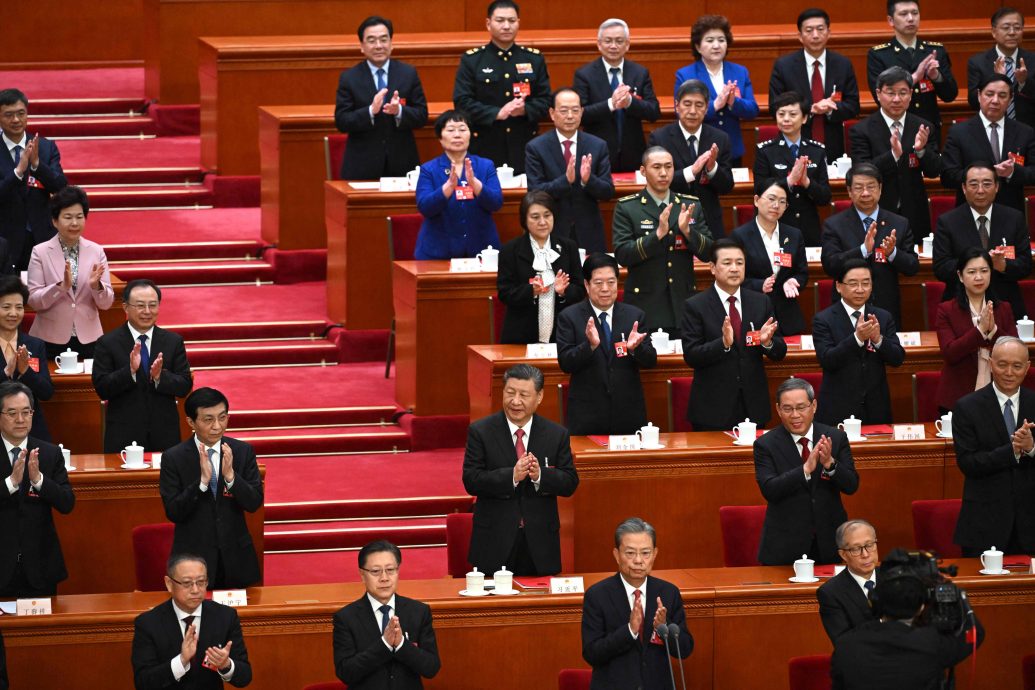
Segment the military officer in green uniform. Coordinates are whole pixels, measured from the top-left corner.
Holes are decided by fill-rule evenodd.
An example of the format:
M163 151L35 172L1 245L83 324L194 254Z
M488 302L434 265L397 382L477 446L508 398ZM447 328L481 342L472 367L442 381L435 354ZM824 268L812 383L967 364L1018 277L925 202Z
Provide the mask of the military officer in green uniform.
M684 303L695 290L693 255L706 262L710 261L712 239L700 200L696 196L672 193L670 187L675 171L672 155L661 146L653 146L644 151L641 171L648 185L641 192L621 198L616 204L613 217L613 245L616 258L628 271L624 287L624 301L641 309L648 315L651 323L677 337Z
M952 74L949 56L943 44L933 41L919 39L917 35L920 19L919 4L914 0L887 0L888 21L894 30L895 35L891 41L871 47L867 56L867 72L869 87L877 101L877 79L882 72L892 66L899 66L910 72L913 78L913 94L909 112L933 124L933 140L941 147L941 120L937 99L947 102L953 101L958 95L958 85Z
M490 159L498 166L509 164L518 175L525 171L525 145L536 135L539 121L546 116L550 105L550 85L545 60L538 49L515 45L519 22L518 5L511 0L495 0L488 5L486 25L491 37L488 44L467 51L461 58L454 85L453 100L455 107L466 112L472 123L471 153Z

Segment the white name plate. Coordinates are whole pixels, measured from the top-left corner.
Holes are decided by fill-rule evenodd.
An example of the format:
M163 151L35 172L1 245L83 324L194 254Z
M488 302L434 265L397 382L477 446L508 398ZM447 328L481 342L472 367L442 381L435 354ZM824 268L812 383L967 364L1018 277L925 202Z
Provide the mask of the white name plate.
M923 424L895 424L893 427L893 440L921 440L925 438L925 430Z
M921 337L920 332L912 331L907 332L899 332L897 335L901 345L904 347L919 347L921 344Z
M731 172L735 183L746 183L751 181L751 174L748 168L740 167L742 168L732 168Z
M525 357L531 359L556 359L558 355L556 343L531 343L526 346L526 353Z
M230 590L213 590L212 595L212 600L218 603L235 608L247 606L247 597L246 590L242 589L234 589Z
M52 603L50 598L40 598L38 599L18 599L16 602L16 614L20 616L49 615L52 613Z
M805 249L807 262L821 262L822 247L806 247Z
M814 342L812 334L803 334L800 338L800 346L801 350L806 351L810 351L815 350Z
M452 258L450 261L450 272L481 272L481 262L476 258Z
M613 451L618 450L641 450L640 438L634 434L632 435L609 435L608 440L608 449Z
M550 577L550 594L584 593L584 583L582 575L574 577Z

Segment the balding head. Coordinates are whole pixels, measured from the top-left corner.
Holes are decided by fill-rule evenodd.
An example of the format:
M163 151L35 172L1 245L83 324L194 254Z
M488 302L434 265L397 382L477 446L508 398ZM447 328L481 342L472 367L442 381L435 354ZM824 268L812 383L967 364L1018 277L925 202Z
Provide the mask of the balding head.
M1026 344L1018 338L1013 336L1004 336L997 340L992 350L990 363L992 379L995 385L1000 391L1008 396L1012 396L1019 388L1023 382L1030 366L1029 354Z

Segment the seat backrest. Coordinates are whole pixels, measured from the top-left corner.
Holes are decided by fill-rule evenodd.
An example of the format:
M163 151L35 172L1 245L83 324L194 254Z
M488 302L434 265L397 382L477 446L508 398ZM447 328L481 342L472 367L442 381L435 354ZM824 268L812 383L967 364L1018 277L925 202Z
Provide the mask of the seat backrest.
M918 423L925 422L933 422L939 418L937 399L937 391L941 372L915 372L912 377L914 422Z
M488 296L489 304L489 322L490 344L498 344L500 340L506 312L506 305L496 296Z
M390 256L390 261L407 261L414 260L416 241L423 219L422 214L417 213L413 214L403 214L386 217Z
M956 205L956 200L954 196L942 195L929 197L929 208L932 232L936 228L936 224L940 215L953 209ZM922 244L922 237L913 237L917 242Z
M468 561L468 555L473 523L473 513L467 512L455 512L446 515L447 570L450 576L456 578L463 578L470 569Z
M780 132L778 126L774 124L768 124L764 125L760 125L755 128L756 138L756 144L771 140L779 136Z
M686 419L693 377L677 377L667 380L668 402L668 429L672 432L686 432L693 431L692 424Z
M798 372L791 374L791 377L803 379L809 383L813 388L817 401L823 378L822 372Z
M939 499L937 500L917 500L912 502L912 510L915 547L922 550L932 551L940 557L949 558L961 558L961 548L953 542L953 536L961 507L962 499Z
M1035 314L1035 280L1020 280L1019 283L1023 301L1027 308L1027 314L1018 315L1014 315L1015 319L1019 319L1030 314Z
M1035 195L1027 197L1027 216L1029 229L1030 241L1035 243Z
M831 305L833 301L835 288L834 287L834 280L830 279L821 279L816 282L817 311L825 309Z
M759 565L757 557L761 533L767 506L721 506L719 510L720 525L722 534L724 567L739 567Z
M790 689L795 690L831 690L832 682L830 674L831 668L831 655L814 655L812 656L794 657L789 660L789 667Z
M1023 690L1035 690L1035 653L1026 655L1022 659Z
M857 119L850 119L843 122L844 151L851 157L851 151L850 130L860 121Z
M568 405L569 393L569 381L564 381L557 384L557 401L559 418L555 421L562 425L566 425L566 410Z
M325 682L307 685L302 690L347 690L347 686L339 681L331 681Z
M558 679L558 686L559 690L589 690L592 676L592 671L587 669L563 669L559 672Z
M131 536L136 577L136 591L162 591L166 589L164 579L166 564L171 554L175 527L172 523L142 524L133 528Z
M755 216L756 209L753 205L747 204L749 205L734 205L732 209L734 222L734 227L739 227L751 221Z
M922 285L924 296L925 307L924 312L924 330L934 330L936 325L938 307L942 300L942 295L945 289L945 282L931 280L933 281L925 281Z
M833 213L839 213L849 208L852 204L851 200L847 199L841 199L833 202Z
M325 180L341 180L341 169L345 151L347 138L348 134L325 135L324 140Z

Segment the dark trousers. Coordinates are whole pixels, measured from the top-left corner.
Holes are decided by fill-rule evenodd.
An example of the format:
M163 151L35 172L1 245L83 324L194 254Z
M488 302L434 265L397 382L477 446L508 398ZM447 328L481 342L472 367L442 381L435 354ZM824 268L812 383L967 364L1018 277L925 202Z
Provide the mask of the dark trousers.
M57 343L45 342L47 357L51 362L56 357L63 353L66 349L70 349L78 353L80 360L85 359L92 359L94 355L95 342L86 343L82 343L75 337L71 337L69 341L65 343Z
M16 564L15 569L8 584L0 589L0 600L12 600L22 598L34 598L51 597L56 595L56 583L49 584L42 587L35 587L28 582L21 561Z
M508 569L518 576L535 576L543 574L538 571L532 558L528 547L525 529L520 528L511 551L506 561L506 565Z

